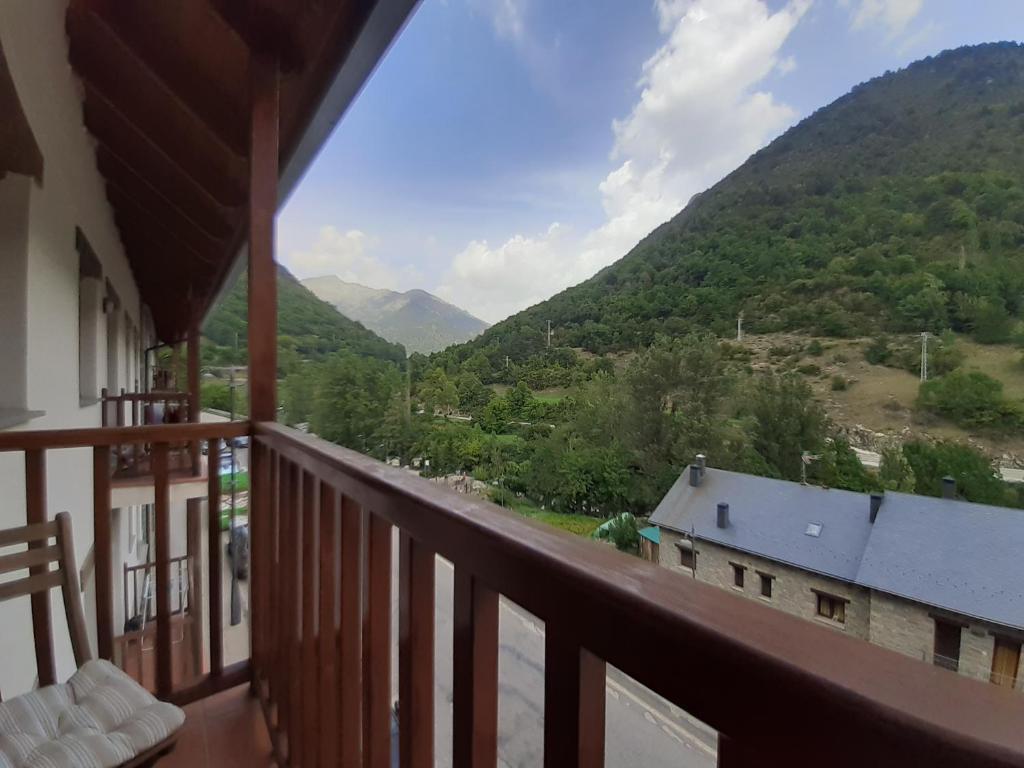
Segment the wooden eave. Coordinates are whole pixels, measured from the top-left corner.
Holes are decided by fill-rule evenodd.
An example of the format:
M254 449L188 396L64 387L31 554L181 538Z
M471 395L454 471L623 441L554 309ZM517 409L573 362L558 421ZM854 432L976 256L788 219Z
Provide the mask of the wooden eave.
M151 308L158 335L167 342L184 338L190 325L205 316L234 269L245 242L248 211L250 133L249 70L253 55L275 59L280 66L280 120L279 167L294 180L304 170L325 138L322 110L327 102L336 113L327 117L333 126L415 5L415 0L135 0L70 0L66 18L70 63L83 85L83 120L96 142L96 160L127 256L145 302ZM348 68L358 83L342 102L330 96ZM314 126L315 146L308 139ZM384 23L368 23L378 16Z

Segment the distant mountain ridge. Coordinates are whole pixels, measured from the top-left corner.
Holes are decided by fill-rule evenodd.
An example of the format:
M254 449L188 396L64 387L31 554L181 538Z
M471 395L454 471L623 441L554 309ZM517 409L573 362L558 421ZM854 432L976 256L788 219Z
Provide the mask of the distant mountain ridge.
M330 304L318 298L283 267L279 265L277 274L279 363L282 368L289 368L289 359L295 362L301 359L319 360L330 354L342 352L398 363L404 363L406 355L401 345L386 340L356 321L342 315ZM244 364L246 357L248 307L247 298L247 277L244 271L232 289L206 320L203 331L207 364Z
M486 330L490 325L465 311L423 290L415 289L403 292L371 288L357 283L347 282L333 274L303 280L302 284L320 299L329 303L345 316L359 322L389 341L401 344L410 352L433 353L450 345L466 342Z

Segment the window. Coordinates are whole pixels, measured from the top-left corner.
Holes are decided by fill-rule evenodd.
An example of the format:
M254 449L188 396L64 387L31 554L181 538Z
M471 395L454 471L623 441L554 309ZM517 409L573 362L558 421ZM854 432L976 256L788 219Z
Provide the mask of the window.
M0 173L0 329L0 357L5 370L0 378L0 428L23 422L27 406L27 309L28 303L27 240L29 213L30 179L25 176Z
M683 540L675 543L679 554L679 566L693 570L696 566L696 553L692 541Z
M103 289L102 272L100 263L81 230L76 230L76 247L79 257L79 379L80 402L83 406L94 403L99 397L100 392L98 362L98 351L100 336L99 322L102 315Z
M962 625L935 618L935 626L933 660L935 665L954 671L958 671L961 640Z
M816 592L817 606L816 611L818 617L825 618L840 624L845 624L847 599L837 597L824 593Z
M730 563L733 570L733 586L740 589L744 588L745 567L735 563Z
M768 574L763 573L759 573L760 583L760 593L763 598L771 599L774 577Z

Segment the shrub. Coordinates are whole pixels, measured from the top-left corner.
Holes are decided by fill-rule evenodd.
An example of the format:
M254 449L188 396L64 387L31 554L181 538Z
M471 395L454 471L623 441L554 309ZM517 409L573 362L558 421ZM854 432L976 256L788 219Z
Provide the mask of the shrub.
M612 520L607 529L607 537L620 551L629 552L636 552L639 546L639 531L634 517L629 514L622 514Z
M888 338L883 336L879 336L874 339L865 350L864 355L866 361L871 364L876 365L884 365L888 363L892 357L893 353Z
M970 427L994 427L1007 428L1021 423L1021 415L1018 409L1004 399L1002 383L979 371L953 371L947 375L921 383L917 403L917 408L944 416L960 425Z
M819 365L811 363L809 364L800 365L796 370L800 373L807 376L816 376L821 373L821 369Z
M832 364L844 364L848 362L848 358L842 353L838 353L832 357Z
M834 375L831 380L831 391L846 391L849 387L849 381L844 377L840 375Z
M806 351L806 355L817 357L822 355L824 351L824 348L819 340L815 339L808 344Z

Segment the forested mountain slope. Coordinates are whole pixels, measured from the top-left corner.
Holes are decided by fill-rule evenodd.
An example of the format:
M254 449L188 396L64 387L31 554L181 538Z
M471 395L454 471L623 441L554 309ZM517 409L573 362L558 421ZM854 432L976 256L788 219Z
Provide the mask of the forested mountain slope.
M405 360L405 351L401 345L388 342L360 324L342 315L331 305L321 300L301 284L283 267L278 267L278 316L279 368L286 371L303 359L320 359L333 352L349 352L359 355L398 363ZM244 273L232 289L208 318L202 332L207 342L203 353L207 363L244 363L246 358L247 326L247 281Z
M601 352L645 347L660 333L676 336L696 329L733 334L738 313L743 311L745 327L756 333L793 330L838 337L878 333L959 330L996 340L1010 336L1024 305L1024 45L999 43L950 50L864 83L786 132L640 242L631 252L587 281L492 327L476 340L441 354L454 364L481 350L497 368L507 355L519 362L544 348L546 323L552 321L555 345Z

